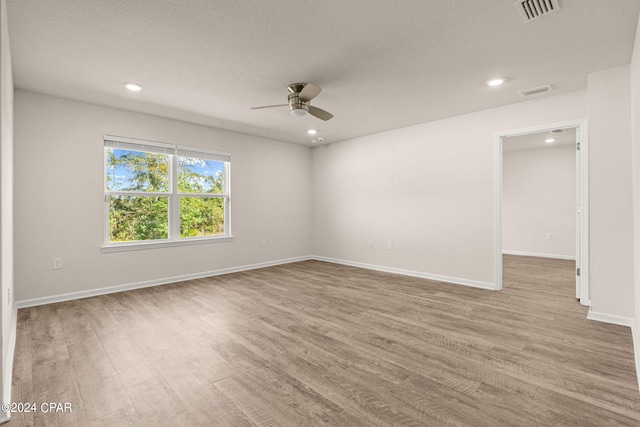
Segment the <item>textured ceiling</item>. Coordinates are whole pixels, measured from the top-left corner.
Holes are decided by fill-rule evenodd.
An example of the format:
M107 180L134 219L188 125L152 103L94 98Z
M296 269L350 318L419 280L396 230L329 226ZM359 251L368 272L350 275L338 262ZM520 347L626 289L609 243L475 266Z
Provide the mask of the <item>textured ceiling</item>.
M576 145L576 128L568 128L562 133L553 134L548 131L522 135L507 137L503 139L503 152L528 150L531 149L550 148L567 145ZM546 139L554 139L554 143L546 143Z
M587 87L587 73L630 62L640 3L636 0L560 0L560 11L525 24L511 0L329 0L209 1L165 0L7 0L15 85L19 88L158 115L312 146L306 130L315 127L326 143L549 95L520 98L517 91L551 83L555 94ZM291 116L287 109L250 110L254 106L286 103L288 83L313 82L325 90L311 103L336 115L327 123L309 116L301 118ZM484 82L495 75L508 79L501 88L488 88ZM123 82L140 82L145 90L136 94L125 92Z

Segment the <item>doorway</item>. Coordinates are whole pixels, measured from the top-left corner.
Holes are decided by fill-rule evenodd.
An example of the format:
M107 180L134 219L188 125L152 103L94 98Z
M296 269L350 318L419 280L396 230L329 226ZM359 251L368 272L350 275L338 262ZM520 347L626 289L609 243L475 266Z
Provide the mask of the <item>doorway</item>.
M582 305L590 305L589 283L588 192L588 155L587 120L578 120L500 132L494 134L495 184L494 198L495 205L495 290L502 290L503 260L503 187L504 167L503 163L505 144L509 139L530 140L532 144L539 143L544 144L546 140L555 139L555 135L565 132L575 136L575 140L571 142L575 150L575 227L576 297ZM544 236L548 241L553 238L550 232Z

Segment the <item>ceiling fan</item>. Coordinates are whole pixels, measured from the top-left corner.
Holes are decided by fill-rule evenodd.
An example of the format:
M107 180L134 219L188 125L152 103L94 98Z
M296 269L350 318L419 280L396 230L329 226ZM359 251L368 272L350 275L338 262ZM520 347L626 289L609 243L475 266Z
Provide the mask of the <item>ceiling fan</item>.
M322 90L321 88L311 83L293 83L288 86L289 95L288 96L288 104L268 105L270 106L253 107L252 109L258 109L278 107L288 106L292 115L303 117L308 113L322 120L326 121L332 118L332 114L322 109L310 105L310 101L316 97Z

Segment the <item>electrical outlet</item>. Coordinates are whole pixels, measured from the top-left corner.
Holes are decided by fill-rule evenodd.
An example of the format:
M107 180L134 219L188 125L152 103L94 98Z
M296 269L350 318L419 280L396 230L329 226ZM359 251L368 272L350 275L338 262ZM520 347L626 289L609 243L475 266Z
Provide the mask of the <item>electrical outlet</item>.
M387 246L388 250L392 250L393 249L393 245L392 241L388 241Z
M552 234L550 233L546 233L545 237L547 241L548 240L552 240Z
M63 268L63 265L62 258L53 258L53 268L54 270Z
M267 240L268 239L264 238L261 241L261 246L263 247L267 246Z
M369 248L373 248L373 240L369 240L368 242L368 246Z

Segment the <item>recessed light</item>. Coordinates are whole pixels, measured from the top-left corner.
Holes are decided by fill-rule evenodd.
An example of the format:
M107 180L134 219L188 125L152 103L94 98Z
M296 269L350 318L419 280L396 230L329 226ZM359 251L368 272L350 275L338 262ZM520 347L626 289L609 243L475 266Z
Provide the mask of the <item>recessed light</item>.
M545 140L545 143L551 143L555 142L555 139L551 138L549 138Z
M500 78L495 78L497 79L493 79L486 81L487 85L494 87L502 85L504 83L504 79Z
M310 135L314 135L317 134L317 130L314 129L310 129L306 132Z
M133 92L138 92L142 90L142 86L138 84L129 82L124 84L125 88Z

